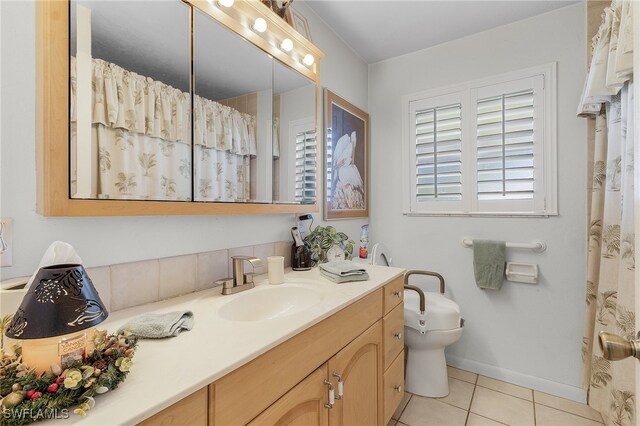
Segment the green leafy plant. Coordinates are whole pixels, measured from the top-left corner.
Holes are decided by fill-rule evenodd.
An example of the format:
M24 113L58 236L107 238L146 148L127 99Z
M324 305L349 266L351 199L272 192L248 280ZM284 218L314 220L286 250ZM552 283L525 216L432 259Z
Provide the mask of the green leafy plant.
M319 263L327 263L327 251L337 244L345 253L345 258L349 260L352 258L354 243L345 233L337 231L333 226L321 227L323 226L316 226L312 232L304 238L304 242L310 249Z

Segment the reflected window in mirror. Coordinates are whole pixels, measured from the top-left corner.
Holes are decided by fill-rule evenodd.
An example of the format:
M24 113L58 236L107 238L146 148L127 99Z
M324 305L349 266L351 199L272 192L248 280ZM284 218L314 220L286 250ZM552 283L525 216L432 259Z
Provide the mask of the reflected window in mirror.
M316 202L317 154L315 111L316 103L316 87L315 83L283 64L274 60L274 130L273 135L273 201L280 203L303 204L312 204Z
M118 1L117 6L111 1L77 0L70 3L70 191L73 198L192 201L190 53L190 7L180 1L158 2L151 7L144 1Z
M237 202L271 202L271 187L272 165L270 160L272 149L272 59L267 54L203 13L196 9L194 25L194 201Z

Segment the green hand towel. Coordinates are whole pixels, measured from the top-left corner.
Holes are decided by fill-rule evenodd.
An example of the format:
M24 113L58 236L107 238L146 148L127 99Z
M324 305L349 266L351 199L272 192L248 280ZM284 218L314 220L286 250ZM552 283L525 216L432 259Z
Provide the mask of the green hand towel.
M145 314L131 320L119 329L118 333L128 330L134 335L140 338L156 339L168 337L175 337L181 332L191 330L194 322L192 311L177 311L163 314Z
M320 274L324 277L334 282L338 283L342 283L356 281L365 281L369 279L369 276L367 272L357 274L345 275L339 275L328 272L320 268Z
M477 286L482 289L500 290L504 281L505 261L505 242L496 241L474 240L473 245L474 260L473 258L474 273Z
M353 262L348 260L339 260L321 264L319 266L321 270L335 275L344 276L366 274L366 270L364 268L360 267Z

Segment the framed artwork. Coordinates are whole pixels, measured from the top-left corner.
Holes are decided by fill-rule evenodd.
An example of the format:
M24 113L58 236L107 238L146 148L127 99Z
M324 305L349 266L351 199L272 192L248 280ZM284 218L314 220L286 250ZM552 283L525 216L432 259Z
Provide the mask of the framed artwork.
M291 15L291 24L295 30L305 37L307 40L312 41L309 27L307 19L293 8L289 8Z
M364 218L368 216L368 128L369 115L365 112L325 88L324 93L325 111L324 115L325 131L324 164L325 179L324 192L324 220L358 218Z

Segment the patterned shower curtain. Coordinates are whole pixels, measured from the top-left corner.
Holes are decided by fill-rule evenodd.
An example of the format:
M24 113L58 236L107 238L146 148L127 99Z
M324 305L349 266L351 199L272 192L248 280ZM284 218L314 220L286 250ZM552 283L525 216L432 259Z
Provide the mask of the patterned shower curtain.
M250 197L250 158L256 156L256 121L254 117L200 96L194 96L194 165L195 179L192 192L191 178L192 166L191 95L163 83L127 70L115 64L92 58L91 140L79 142L91 144L94 157L90 159L90 167L83 166L76 157L77 133L77 97L76 58L71 57L71 101L70 105L72 170L74 176L78 176L79 169L86 170L83 179L92 179L92 194L81 194L93 198L166 200L185 201L248 201ZM72 180L72 190L75 195L76 182Z
M587 311L583 344L583 383L588 395L588 404L599 411L607 425L636 425L635 371L638 362L633 358L612 362L605 359L598 343L598 333L603 330L631 339L635 338L635 281L634 172L633 85L630 81L632 74L632 35L630 1L615 1L605 10L603 22L593 42L593 58L579 110L580 115L595 115L595 143L592 147L594 160L591 187L591 209L589 218L586 304Z

